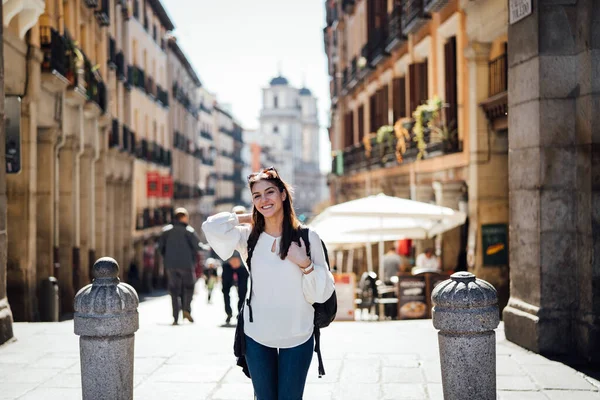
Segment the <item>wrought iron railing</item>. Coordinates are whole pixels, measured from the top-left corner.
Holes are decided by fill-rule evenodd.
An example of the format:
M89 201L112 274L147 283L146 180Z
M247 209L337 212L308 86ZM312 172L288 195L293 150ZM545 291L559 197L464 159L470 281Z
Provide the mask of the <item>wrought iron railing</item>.
M508 75L507 59L507 55L503 54L489 62L489 95L490 97L503 92L507 91L508 87L508 83L507 79Z
M49 26L40 26L40 41L43 54L42 71L51 73L55 71L61 75L66 77L68 66L67 49L66 38L62 36L54 29Z
M110 0L99 0L101 1L101 5L99 10L96 10L95 14L98 21L101 26L109 26L110 24Z

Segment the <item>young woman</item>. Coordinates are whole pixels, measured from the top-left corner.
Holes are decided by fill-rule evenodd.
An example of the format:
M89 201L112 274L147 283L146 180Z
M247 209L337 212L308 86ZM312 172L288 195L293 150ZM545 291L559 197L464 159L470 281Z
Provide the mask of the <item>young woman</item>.
M246 359L257 400L297 400L302 399L306 378L312 358L314 341L313 334L314 311L312 304L316 302L324 303L334 292L334 281L326 262L320 239L314 231L310 231L309 236L312 260L307 256L306 245L301 238L297 243L300 224L295 216L290 188L280 177L275 169L271 167L249 176L248 181L252 195L253 209L252 214L238 215L231 213L221 213L208 218L203 225L203 229L211 246L222 259L228 259L235 250L239 251L245 261L248 256L248 242L256 244L251 256L249 306L244 307L244 328L246 343Z

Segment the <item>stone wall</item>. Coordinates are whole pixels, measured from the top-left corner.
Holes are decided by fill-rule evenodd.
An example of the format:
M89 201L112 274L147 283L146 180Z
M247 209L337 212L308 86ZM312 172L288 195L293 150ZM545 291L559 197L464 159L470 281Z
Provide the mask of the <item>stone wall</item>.
M596 0L534 2L533 14L509 27L509 108L510 232L511 298L504 314L507 338L531 350L545 354L575 354L589 361L600 361L600 256L600 145L600 7Z
M7 299L6 288L6 269L7 247L6 196L6 177L4 165L5 165L5 126L2 122L0 125L0 151L0 165L3 166L0 170L0 344L4 343L13 336L12 325L12 313ZM0 63L0 120L4 121L4 68L3 63ZM2 41L3 35L3 25L0 23L0 41ZM0 46L0 59L4 60L3 48ZM2 6L0 3L0 20L2 20Z

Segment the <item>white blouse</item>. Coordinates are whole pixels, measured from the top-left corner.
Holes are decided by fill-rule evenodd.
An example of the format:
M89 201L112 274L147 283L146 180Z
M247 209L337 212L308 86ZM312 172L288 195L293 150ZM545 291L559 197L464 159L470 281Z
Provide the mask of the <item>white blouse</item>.
M334 292L334 280L326 263L321 241L316 232L310 230L309 235L312 260L315 268L313 272L305 276L296 264L288 260L283 260L278 256L280 239L263 232L260 236L254 250L251 262L251 279L253 322L249 322L248 306L244 307L244 333L262 345L274 348L291 348L306 342L313 333L314 310L312 306L313 302L324 303ZM235 250L239 251L246 266L247 250L247 241L252 228L248 225L240 225L236 214L223 212L208 218L203 224L202 228L212 249L224 260L230 258ZM275 252L270 251L275 241Z

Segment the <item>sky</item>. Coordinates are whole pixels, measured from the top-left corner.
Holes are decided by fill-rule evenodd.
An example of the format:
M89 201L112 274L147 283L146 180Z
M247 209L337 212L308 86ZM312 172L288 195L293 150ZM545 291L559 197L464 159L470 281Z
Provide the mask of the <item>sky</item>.
M327 172L330 168L330 146L326 129L329 123L328 111L330 106L327 64L323 41L323 28L325 24L325 8L323 0L262 0L258 1L238 0L162 0L176 28L173 33L198 74L204 87L216 95L221 104L230 104L234 117L240 121L245 129L257 128L262 99L262 90L279 71L288 79L291 85L299 87L306 85L318 99L319 117L321 128L321 169Z

